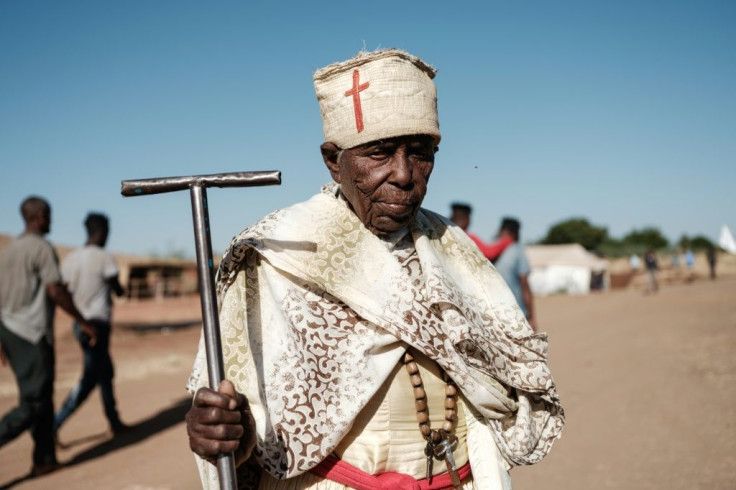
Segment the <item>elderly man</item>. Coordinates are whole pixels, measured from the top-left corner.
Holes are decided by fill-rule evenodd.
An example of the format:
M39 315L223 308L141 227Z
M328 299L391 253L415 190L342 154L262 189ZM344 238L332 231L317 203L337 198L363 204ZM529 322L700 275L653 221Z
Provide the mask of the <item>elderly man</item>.
M435 70L416 57L397 50L370 52L317 71L313 77L324 124L323 159L334 181L310 200L271 214L236 237L223 258L217 275L226 380L216 392L203 387L206 383L204 353L201 345L188 387L197 393L186 421L192 449L196 454L204 487L216 488L217 476L212 460L220 452L235 451L240 487L265 489L418 488L510 488L509 467L540 461L562 430L564 416L546 361L546 336L533 334L505 283L465 233L437 214L421 209L440 137L436 107Z

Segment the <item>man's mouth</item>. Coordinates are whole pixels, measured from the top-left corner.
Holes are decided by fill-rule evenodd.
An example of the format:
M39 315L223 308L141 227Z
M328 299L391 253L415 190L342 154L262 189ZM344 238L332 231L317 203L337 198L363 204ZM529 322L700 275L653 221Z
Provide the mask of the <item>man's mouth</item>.
M405 214L414 210L415 206L414 202L380 202L381 207L389 211L393 214L399 214L397 215Z

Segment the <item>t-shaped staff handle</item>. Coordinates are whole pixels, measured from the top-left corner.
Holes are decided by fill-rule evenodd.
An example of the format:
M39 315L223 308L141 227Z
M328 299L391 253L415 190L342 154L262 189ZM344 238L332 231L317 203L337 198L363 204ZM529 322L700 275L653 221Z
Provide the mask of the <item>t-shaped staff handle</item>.
M201 303L209 383L212 389L217 390L221 381L225 380L221 342L219 320L216 298L210 228L206 191L206 187L243 187L277 185L281 183L281 171L254 171L245 172L121 181L121 194L126 197L155 194L190 189L195 240ZM237 490L237 484L233 453L218 455L217 464L221 490Z

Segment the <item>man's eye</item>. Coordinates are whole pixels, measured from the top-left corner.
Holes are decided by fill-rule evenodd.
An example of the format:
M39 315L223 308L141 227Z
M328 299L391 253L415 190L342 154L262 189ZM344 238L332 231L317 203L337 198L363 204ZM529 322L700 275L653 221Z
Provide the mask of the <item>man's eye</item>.
M369 156L373 157L380 158L384 157L388 155L388 153L385 149L379 148L375 148L377 149L373 149L369 152Z
M411 154L411 157L417 160L425 161L432 160L433 156L433 153L428 151L416 151Z

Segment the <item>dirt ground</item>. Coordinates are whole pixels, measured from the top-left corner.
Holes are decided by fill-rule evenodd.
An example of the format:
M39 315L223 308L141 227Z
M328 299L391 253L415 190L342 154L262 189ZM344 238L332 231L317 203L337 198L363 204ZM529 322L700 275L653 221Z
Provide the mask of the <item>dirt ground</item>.
M547 459L535 467L513 469L512 476L517 490L634 489L736 489L736 361L736 276L728 276L713 282L705 280L665 287L657 295L646 295L634 289L580 297L558 296L537 299L539 325L551 335L550 361L569 420L563 436ZM31 440L27 433L0 449L0 488L33 489L98 489L153 490L199 488L198 477L187 444L183 419L189 402L184 387L199 335L197 298L154 302L124 303L117 305L112 349L116 367L116 386L121 416L136 429L114 440L108 433L98 394L94 394L60 431L60 439L70 447L58 451L59 459L69 466L53 474L32 480L24 479L30 467ZM80 352L70 332L69 321L60 315L57 322L57 377L55 402L58 406L76 381L81 365ZM0 414L15 405L16 387L10 369L0 369Z

